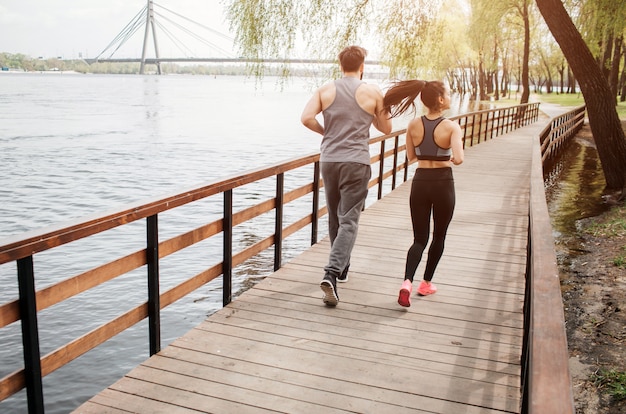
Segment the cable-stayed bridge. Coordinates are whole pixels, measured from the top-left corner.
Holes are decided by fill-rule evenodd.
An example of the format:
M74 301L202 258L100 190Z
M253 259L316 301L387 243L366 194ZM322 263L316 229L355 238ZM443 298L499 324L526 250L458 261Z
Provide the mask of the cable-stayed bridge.
M120 63L140 63L140 74L144 73L146 65L156 65L157 73L161 74L161 63L268 63L333 64L336 60L304 59L254 59L237 57L233 51L235 41L232 37L182 15L151 0L147 0L146 4L96 58L84 59L89 65L97 62ZM140 58L121 58L113 56L143 27L144 30L142 53ZM161 57L159 41L163 40L162 34L172 49L176 49L183 57ZM213 57L195 57L195 52L189 43L202 47L205 53L213 54ZM378 64L378 62L367 62L371 64ZM205 36L199 35L201 31ZM149 57L151 51L154 55ZM213 39L208 41L209 36Z
M160 63L167 62L222 61L238 61L232 52L234 42L233 38L214 29L180 14L151 0L147 0L146 4L117 35L95 59L84 59L89 64L97 62L141 62L140 73L144 73L146 64L154 64L157 68L157 73L161 73ZM119 58L113 56L142 28L144 29L142 50L140 58ZM160 53L159 41L166 41L171 50L175 50L183 57L173 58L163 58ZM214 57L204 59L195 57L194 47L200 47L207 54ZM148 57L149 52L153 52L153 57Z

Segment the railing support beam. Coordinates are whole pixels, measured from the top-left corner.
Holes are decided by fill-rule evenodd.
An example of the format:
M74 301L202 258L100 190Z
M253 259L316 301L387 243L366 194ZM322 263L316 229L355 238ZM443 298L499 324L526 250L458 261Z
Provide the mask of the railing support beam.
M274 248L274 272L281 268L282 254L283 224L284 200L284 173L278 173L276 180L275 217Z
M39 414L44 412L42 378L38 329L36 298L36 293L34 275L33 256L28 256L17 261L19 290L19 308L21 320L24 362L24 371L29 413Z
M233 192L232 189L224 192L224 205L223 228L223 268L222 272L223 276L223 306L228 305L232 300L232 258L233 250L232 246L233 242Z
M147 228L147 258L148 280L148 297L149 339L150 355L154 355L161 350L160 330L160 293L159 260L158 223L158 215L153 215L146 218Z

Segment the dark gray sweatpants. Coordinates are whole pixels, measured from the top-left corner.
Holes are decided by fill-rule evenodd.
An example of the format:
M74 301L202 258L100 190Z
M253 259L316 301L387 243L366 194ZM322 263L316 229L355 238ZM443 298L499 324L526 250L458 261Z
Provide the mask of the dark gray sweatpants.
M332 273L337 277L349 263L351 254L357 235L359 218L364 206L368 191L368 183L371 176L371 165L349 162L320 162L328 210L329 232L331 247L328 264L324 269L326 273Z

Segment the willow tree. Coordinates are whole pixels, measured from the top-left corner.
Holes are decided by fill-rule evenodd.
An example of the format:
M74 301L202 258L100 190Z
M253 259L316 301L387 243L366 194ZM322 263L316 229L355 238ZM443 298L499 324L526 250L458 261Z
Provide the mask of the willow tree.
M612 92L617 96L618 75L624 40L624 32L626 28L626 2L613 0L587 0L580 4L578 21L584 38L598 62L611 87Z
M608 81L583 38L560 0L536 0L537 5L546 23L566 58L579 84L586 103L590 126L597 147L607 186L607 190L621 190L621 200L626 196L626 139L615 106L615 97L612 93Z
M377 27L379 37L385 40L385 44L381 45L381 58L389 65L392 77L398 76L416 78L424 78L430 76L439 58L439 50L431 47L435 44L439 43L443 34L440 26L436 24L435 17L437 13L435 1L421 7L398 9L402 2L389 2L380 9L385 17L380 20ZM382 2L378 3L382 6Z
M463 95L470 93L474 97L477 93L477 86L475 82L478 64L478 55L471 46L470 42L467 12L464 8L464 0L447 0L442 6L433 25L437 28L433 32L438 33L440 37L433 37L428 49L436 52L436 57L431 61L434 65L432 74L440 79L443 73L448 78L451 89Z
M225 0L227 17L234 32L241 56L258 61L254 69L262 72L264 59L311 58L321 60L335 60L340 49L351 44L359 44L370 50L379 47L382 58L395 74L414 76L428 66L429 59L424 55L433 50L427 46L429 34L436 35L437 28L432 23L445 0L241 0ZM308 56L300 55L304 49ZM379 40L380 45L371 44Z
M498 58L498 48L500 30L499 25L507 11L506 2L494 2L486 0L471 0L471 15L468 34L471 46L478 54L478 98L481 100L487 100L487 69L497 70L499 65Z

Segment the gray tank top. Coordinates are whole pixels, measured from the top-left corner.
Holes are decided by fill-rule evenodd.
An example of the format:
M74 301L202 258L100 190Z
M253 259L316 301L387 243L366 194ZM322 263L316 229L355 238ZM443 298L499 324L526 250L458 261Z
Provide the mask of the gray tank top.
M370 135L369 131L373 121L374 116L360 107L356 100L355 94L357 89L363 82L353 77L344 77L335 81L336 95L332 104L323 111L324 125L324 136L321 143L321 153L320 162L352 162L370 165L369 141Z
M434 120L430 120L426 116L422 116L422 120L424 127L424 136L420 145L415 147L415 153L418 160L450 161L452 153L450 148L446 149L439 147L434 140L434 130L444 118L440 117Z

